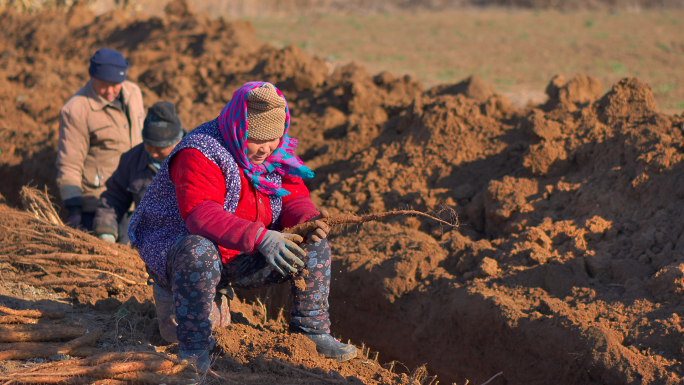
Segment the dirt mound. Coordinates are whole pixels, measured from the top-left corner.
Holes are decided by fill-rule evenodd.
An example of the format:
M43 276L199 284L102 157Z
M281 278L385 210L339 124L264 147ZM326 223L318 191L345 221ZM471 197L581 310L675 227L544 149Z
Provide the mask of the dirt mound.
M231 310L234 322L229 327L217 329L214 333L217 343L217 349L222 350L224 358L219 358L216 362L216 366L219 370L269 374L274 377L270 383L290 382L299 377L306 383L314 383L321 381L345 379L350 383L377 384L393 384L402 385L417 384L424 379L425 373L419 370L410 375L394 373L382 367L376 359L369 357L370 350L363 347L358 351L361 359L342 363L323 358L316 351L315 344L302 335L281 333L287 328L283 318L262 322L265 315L262 310L238 301L231 301ZM314 369L308 372L301 369Z
M380 360L398 359L413 368L424 363L443 380L482 382L503 370L504 374L491 383L676 383L681 381L684 266L682 161L684 117L659 114L649 86L634 79L623 79L602 97L597 80L581 75L568 81L556 76L547 87L548 103L519 110L477 77L425 91L414 79L383 73L372 76L354 63L336 69L292 46L279 49L256 42L250 24L197 15L183 2L170 5L168 17L127 17L118 11L95 17L78 8L68 14L0 15L0 175L5 181L0 191L10 205L19 205L19 188L30 181L56 194L54 165L58 109L85 82L88 57L102 45L120 49L133 64L129 74L141 86L147 105L164 98L176 104L184 126L191 127L215 117L237 88L247 80L270 80L283 89L293 112L292 135L301 140L298 152L317 173L308 183L315 203L336 212L366 213L408 208L424 211L447 206L457 211L463 226L455 231L414 217L338 230L332 242L337 275L330 300L335 332L380 351ZM222 346L235 358L220 365L242 365L249 370L282 370L304 382L308 376L257 353L262 350L287 364L323 368L316 375L358 376L365 382L401 383L409 379L376 372L362 360L344 368L309 355L311 347L291 336L259 334L277 325L247 321L219 333ZM130 327L130 342L144 330L155 331L149 292L119 298L105 289L93 294L65 288L50 293L81 302L82 308L108 312L134 308L148 319ZM4 264L3 277L34 271ZM26 295L30 286L16 286L13 296ZM1 244L22 242L7 232Z
M321 204L343 211L391 209L410 204L430 209L440 204L452 205L459 213L463 224L460 230L445 232L417 219L405 220L405 226L365 225L359 233L341 234L333 243L337 266L343 275L332 290L365 299L353 302L331 300L333 313L344 334L352 333L383 352L396 352L406 362L429 362L429 368L450 380L482 379L501 370L511 383L565 383L612 382L673 383L681 380L678 368L682 359L679 320L684 260L681 224L680 181L684 118L658 114L649 87L634 79L623 79L599 100L592 79L581 76L563 85L557 78L554 108L519 111L502 120L486 117L475 99L428 92L399 119L391 136L380 136L374 146L352 158L349 169L333 183L323 183L315 193ZM383 322L390 331L407 333L400 338L382 334L369 325ZM523 362L545 367L544 374ZM513 363L502 351L518 357ZM579 367L591 367L588 371L573 370Z
M330 76L330 67L321 59L307 55L294 45L279 49L263 45L254 38L252 24L240 21L230 22L192 13L186 3L180 1L169 5L170 14L163 18L140 16L128 18L119 10L95 17L82 7L65 14L59 12L25 16L9 13L0 14L0 136L0 173L11 181L0 188L0 193L13 205L19 204L18 190L25 184L47 185L52 195L57 195L54 163L57 139L58 111L66 100L86 82L88 57L102 45L120 50L131 63L129 78L141 86L146 106L163 99L173 102L184 126L190 129L217 115L236 89L247 81L264 80L272 82L285 92L294 114L292 134L300 138L299 152L315 167L347 158L370 143L388 117L400 110L422 90L420 85L408 77L399 78L387 73L372 78L361 68L352 64L338 69ZM324 138L328 141L326 146L319 145Z

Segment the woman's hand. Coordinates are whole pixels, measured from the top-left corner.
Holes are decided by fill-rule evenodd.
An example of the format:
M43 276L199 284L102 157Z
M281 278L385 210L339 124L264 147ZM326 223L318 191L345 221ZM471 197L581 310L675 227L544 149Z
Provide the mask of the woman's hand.
M290 264L304 266L304 262L294 254L298 254L301 257L306 257L306 252L299 247L293 240L301 240L301 237L295 234L284 234L276 231L261 229L257 235L258 240L261 236L261 240L256 247L265 257L269 264L276 270L284 276L286 275L283 269L287 269L294 274L299 270ZM260 235L265 231L263 237Z
M319 242L323 239L325 239L330 231L330 227L326 223L321 220L330 217L330 215L327 210L321 210L320 214L308 220L307 222L314 222L316 225L318 227L307 234L306 233L307 243L311 244Z

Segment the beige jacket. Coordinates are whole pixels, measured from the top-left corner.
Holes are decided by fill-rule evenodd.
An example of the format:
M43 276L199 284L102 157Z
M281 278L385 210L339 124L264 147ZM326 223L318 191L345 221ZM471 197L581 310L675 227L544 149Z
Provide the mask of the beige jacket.
M83 212L94 212L98 206L100 194L105 191L105 182L117 168L120 156L138 144L142 142L141 132L145 114L141 92L138 86L128 80L123 83L122 92L130 120L130 125L125 113L95 93L90 81L73 95L60 111L59 120L59 136L57 160L58 175L57 180L63 200L82 197L83 201Z

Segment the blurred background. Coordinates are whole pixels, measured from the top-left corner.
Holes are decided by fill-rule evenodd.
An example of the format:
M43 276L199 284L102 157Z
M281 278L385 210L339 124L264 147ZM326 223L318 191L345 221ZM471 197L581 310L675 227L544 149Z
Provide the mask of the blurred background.
M562 74L568 78L581 73L598 77L605 91L620 78L634 76L651 85L660 109L671 114L684 110L684 0L353 0L204 0L190 2L195 11L230 20L241 19L250 21L259 40L277 47L292 44L337 66L353 61L360 63L372 74L385 70L400 74L409 74L428 87L441 83L458 81L470 75L478 75L508 97L519 107L530 101L539 102L545 99L544 88L551 76ZM97 15L118 8L134 13L162 16L167 2L163 0L93 0L86 3ZM0 9L12 8L20 12L35 12L42 9L60 7L67 10L74 0L0 0Z

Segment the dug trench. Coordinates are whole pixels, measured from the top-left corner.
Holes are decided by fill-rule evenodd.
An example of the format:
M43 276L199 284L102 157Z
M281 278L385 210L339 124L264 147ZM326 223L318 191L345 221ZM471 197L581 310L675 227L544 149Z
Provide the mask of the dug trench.
M443 382L481 383L502 371L490 384L605 383L674 384L682 382L683 342L684 246L682 156L684 117L659 113L649 86L632 77L622 80L603 96L597 80L580 74L566 82L560 75L549 82L547 103L519 109L476 77L426 90L413 78L385 73L371 76L355 64L335 67L292 46L277 48L257 43L247 22L231 22L193 13L184 2L174 2L163 19L113 12L96 17L78 6L65 14L55 12L26 16L7 13L0 16L0 135L0 176L5 181L0 190L9 206L20 206L19 188L30 182L56 195L54 160L57 137L57 114L62 103L85 81L88 56L103 44L122 51L132 64L128 77L140 84L147 105L167 99L177 106L183 125L190 128L215 117L237 87L248 80L267 80L283 89L293 114L292 136L300 139L298 153L317 174L308 184L314 204L335 213L365 214L407 208L428 212L446 206L459 213L460 229L450 229L413 217L335 229L330 237L334 256L330 304L334 334L379 351L381 362L397 360L412 368L423 364ZM287 303L283 289L270 291L269 311Z

